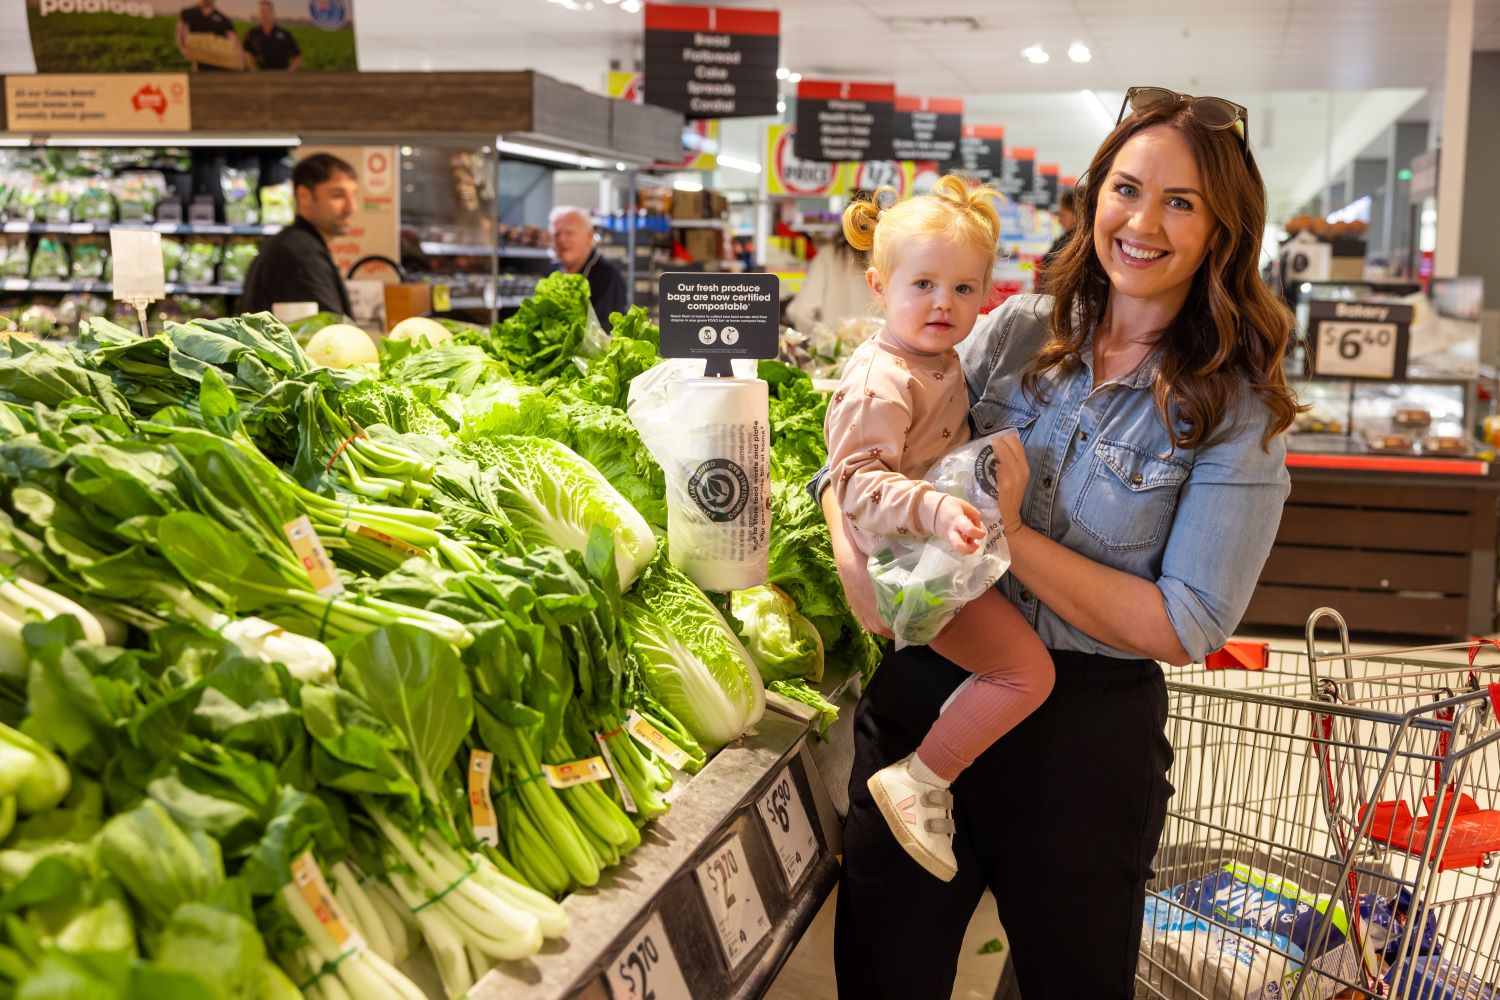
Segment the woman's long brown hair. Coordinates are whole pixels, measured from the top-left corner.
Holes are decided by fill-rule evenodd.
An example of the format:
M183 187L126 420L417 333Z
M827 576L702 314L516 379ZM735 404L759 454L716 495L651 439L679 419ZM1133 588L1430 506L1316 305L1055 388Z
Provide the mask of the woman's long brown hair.
M1210 442L1222 431L1239 388L1248 384L1270 412L1262 447L1291 425L1300 407L1284 376L1283 357L1294 330L1294 316L1261 278L1258 267L1267 213L1266 193L1262 176L1235 129L1209 130L1197 122L1185 104L1132 113L1101 144L1075 195L1078 223L1072 238L1047 271L1047 288L1055 296L1049 339L1028 368L1022 383L1032 396L1043 397L1042 375L1050 369L1076 364L1078 354L1105 315L1111 284L1094 246L1094 223L1100 192L1123 145L1142 130L1163 125L1179 131L1192 149L1202 177L1206 206L1217 224L1184 306L1160 336L1161 363L1153 389L1157 407L1178 448L1192 449Z

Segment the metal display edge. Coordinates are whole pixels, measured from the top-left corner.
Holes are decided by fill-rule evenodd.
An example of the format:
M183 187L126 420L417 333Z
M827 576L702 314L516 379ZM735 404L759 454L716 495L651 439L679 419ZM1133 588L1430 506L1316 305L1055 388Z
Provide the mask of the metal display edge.
M563 902L570 919L570 932L588 926L614 927L585 958L574 957L575 945L561 951L547 950L527 961L500 963L467 992L467 1000L501 1000L520 995L537 1000L599 995L598 982L619 950L650 916L660 895L679 878L690 873L717 846L740 815L750 808L780 772L803 754L809 786L819 778L806 750L812 723L799 715L767 711L753 734L725 747L696 775L687 780L671 811L643 834L642 844L594 887L574 893ZM814 787L813 802L807 804L823 832L827 848L791 894L791 906L758 949L749 969L730 997L753 997L775 976L837 882L839 867L826 833L828 817ZM549 966L558 969L557 980L549 982Z

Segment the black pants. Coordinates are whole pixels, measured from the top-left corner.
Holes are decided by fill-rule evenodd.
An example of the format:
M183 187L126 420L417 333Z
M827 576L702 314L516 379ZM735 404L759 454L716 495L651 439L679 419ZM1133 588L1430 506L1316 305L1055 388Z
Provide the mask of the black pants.
M1165 777L1173 756L1164 734L1168 702L1162 671L1156 663L1053 650L1057 679L1049 701L982 755L954 784L957 876L947 884L926 873L899 847L865 786L871 773L913 752L950 693L968 674L925 647L911 647L886 657L858 706L842 879L838 900L835 949L839 994L843 1000L948 1000L965 931L985 887L994 892L1023 1000L1132 997L1146 885L1172 789Z

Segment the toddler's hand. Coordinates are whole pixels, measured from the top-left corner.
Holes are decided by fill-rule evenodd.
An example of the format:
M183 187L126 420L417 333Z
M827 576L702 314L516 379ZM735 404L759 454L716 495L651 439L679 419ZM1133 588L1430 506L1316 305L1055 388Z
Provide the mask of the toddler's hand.
M977 551L986 534L979 511L969 503L957 497L949 495L944 497L938 507L935 518L934 535L943 540L959 554L966 555Z

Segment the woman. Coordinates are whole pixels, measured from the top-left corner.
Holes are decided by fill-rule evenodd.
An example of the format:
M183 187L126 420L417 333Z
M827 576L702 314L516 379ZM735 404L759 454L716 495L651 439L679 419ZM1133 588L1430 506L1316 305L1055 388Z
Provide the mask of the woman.
M840 995L849 999L949 997L964 930L985 887L994 892L1024 998L1131 997L1146 883L1172 790L1165 777L1173 756L1163 734L1168 702L1159 662L1188 664L1219 646L1238 624L1273 540L1289 485L1282 436L1298 409L1280 367L1294 321L1259 278L1257 266L1266 212L1265 188L1245 140L1244 109L1221 100L1135 87L1127 99L1132 109L1099 148L1087 175L1075 235L1050 272L1050 295L1012 298L983 321L961 348L976 433L1017 427L1021 442L996 452L1000 503L1013 563L1001 586L1052 651L1056 688L1046 703L983 755L955 784L957 878L946 883L928 876L894 843L865 786L869 775L911 752L966 674L926 648L909 647L885 659L857 708L855 757L835 943ZM880 631L870 580L829 493L823 495L844 586L861 622Z

